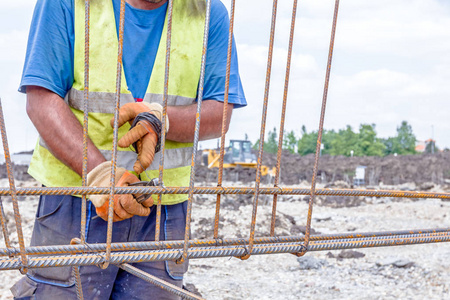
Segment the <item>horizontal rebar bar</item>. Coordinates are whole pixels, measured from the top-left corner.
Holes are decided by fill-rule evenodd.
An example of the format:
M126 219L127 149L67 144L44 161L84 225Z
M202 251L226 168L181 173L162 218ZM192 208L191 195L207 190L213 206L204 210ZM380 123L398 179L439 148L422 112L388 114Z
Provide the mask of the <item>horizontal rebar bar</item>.
M315 195L330 196L350 196L383 197L406 198L429 198L450 199L450 193L438 193L418 191L380 190L366 190L344 189L317 189ZM109 194L110 188L100 187L41 187L39 188L17 188L15 193L19 196L30 195L70 195L105 194ZM189 187L116 187L115 192L117 194L189 194ZM256 188L248 187L193 187L194 194L207 194L211 195L218 194L242 194L253 195ZM310 189L279 187L260 188L259 193L269 195L277 194L280 195L310 195ZM7 188L0 188L0 196L10 195L11 191Z
M143 271L131 265L127 264L122 264L118 266L124 270L135 276L153 284L163 289L184 299L190 299L194 300L199 299L201 300L202 298L188 291L178 287L170 283L150 274Z
M318 251L374 247L393 246L445 242L450 241L450 232L440 232L433 234L431 233L425 236L421 234L408 234L400 236L393 236L356 238L315 241L311 240L307 251ZM28 264L28 268L40 268L70 266L85 265L97 265L104 262L105 258L97 254L81 254L45 256L35 257L29 255ZM116 252L111 254L111 264L132 263L152 261L179 260L182 256L183 249L166 249L159 250L124 252ZM207 247L189 248L188 253L188 259L216 257L242 256L247 254L247 244L234 246L215 246ZM275 243L255 244L252 251L252 255L256 255L282 253L297 253L302 251L304 247L302 243L295 242L293 243ZM18 269L23 267L19 258L6 258L0 260L0 270Z
M397 236L401 237L411 235L421 236L440 235L450 234L450 228L439 228L435 229L423 229L395 231L373 232L313 235L310 237L311 241L336 240L364 238L376 238L390 236ZM68 254L73 253L92 253L105 251L106 247L106 243L96 243L98 244L76 245L61 245L47 246L27 247L25 252L29 255ZM111 251L126 251L151 250L172 249L183 248L185 241L159 241L155 242L139 242L117 243L111 243ZM222 246L245 245L249 243L249 239L239 238L231 238L227 239L216 239L190 240L190 247ZM304 235L300 236L263 237L255 237L255 244L304 242ZM18 255L20 252L18 248L0 248L0 256L5 256Z

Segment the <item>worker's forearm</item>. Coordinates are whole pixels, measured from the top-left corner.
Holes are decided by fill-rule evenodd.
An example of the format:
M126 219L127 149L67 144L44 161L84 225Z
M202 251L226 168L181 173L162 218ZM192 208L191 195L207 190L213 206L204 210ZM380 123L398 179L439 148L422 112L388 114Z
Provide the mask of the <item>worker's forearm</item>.
M81 176L82 174L83 148L83 128L70 109L60 96L44 88L29 86L27 89L27 112L29 117L38 131L41 137L45 142L53 155ZM106 160L90 139L88 141L88 172L100 163Z
M193 142L194 138L197 108L197 103L186 106L167 106L167 113L169 117L169 131L166 137L169 140L180 142ZM199 135L199 140L205 140L220 137L222 131L223 103L218 101L209 100L202 103L200 128ZM232 113L233 108L233 104L228 104L227 113L226 132L228 128Z

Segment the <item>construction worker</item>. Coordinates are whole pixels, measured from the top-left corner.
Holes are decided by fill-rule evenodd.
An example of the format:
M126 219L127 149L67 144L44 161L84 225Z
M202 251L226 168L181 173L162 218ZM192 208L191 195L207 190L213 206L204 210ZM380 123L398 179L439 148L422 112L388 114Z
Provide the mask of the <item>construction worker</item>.
M28 172L46 187L81 186L83 143L84 55L85 17L83 0L38 0L32 20L24 69L19 91L27 94L27 113L40 134ZM163 97L168 0L127 0L125 15L121 105L119 113L119 140L116 187L158 176L159 154L156 149L160 141ZM173 10L170 66L163 181L166 186L187 186L189 182L190 163L195 124L197 90L199 83L206 10L205 0L173 0ZM113 120L120 6L120 0L90 1L89 103L88 186L109 186L113 133ZM202 109L201 117L200 140L220 137L221 130L226 71L229 20L226 9L219 0L212 0ZM173 295L112 265L105 269L94 266L81 266L79 270L85 299L175 299ZM31 243L32 246L65 245L80 234L81 197L63 196L40 196ZM113 242L153 241L155 235L156 209L152 209L153 199L149 198L140 205L132 195L114 195L114 211ZM72 267L33 269L10 289L16 299L73 299L77 297ZM184 238L187 195L165 195L162 199L161 231L160 240L178 240ZM87 219L85 231L87 243L105 243L107 232L108 195L91 196L87 204ZM180 287L188 262L178 265L173 262L136 263L138 268ZM232 109L246 105L238 71L236 50L233 45L228 108L229 122ZM130 124L138 121L131 131Z

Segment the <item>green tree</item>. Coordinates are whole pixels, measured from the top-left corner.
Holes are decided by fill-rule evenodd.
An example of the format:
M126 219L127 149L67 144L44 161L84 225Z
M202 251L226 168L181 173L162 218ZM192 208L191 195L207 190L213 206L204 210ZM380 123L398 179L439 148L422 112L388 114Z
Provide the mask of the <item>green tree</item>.
M270 153L276 153L278 148L278 139L277 130L275 126L273 129L274 130L269 130L268 135L267 142L264 142L264 151Z
M397 135L394 137L390 137L382 142L386 145L385 154L387 155L396 153L400 155L416 154L415 148L416 144L416 138L412 130L412 128L406 121L402 121L401 125L397 129Z
M382 140L376 137L375 124L361 124L360 127L359 137L358 141L360 153L355 153L356 156L383 156L386 147L383 143Z
M305 126L303 124L302 129L302 135L300 139L298 141L298 146L297 153L301 155L305 155L313 153L315 153L317 140L317 136L318 136L317 132L314 132L308 133Z
M415 135L413 134L412 127L406 122L408 121L402 121L400 127L397 127L397 134L395 146L393 150L399 154L403 155L410 154L414 154L416 153L415 149L416 139Z
M289 150L290 153L295 153L298 141L294 131L292 129L290 132L286 132L285 130L283 137L283 149Z
M352 150L354 153L354 155L362 155L359 149L358 140L358 134L353 131L351 126L347 125L345 129L340 129L337 134L335 138L331 142L331 148L329 154L332 155L339 155L350 156Z

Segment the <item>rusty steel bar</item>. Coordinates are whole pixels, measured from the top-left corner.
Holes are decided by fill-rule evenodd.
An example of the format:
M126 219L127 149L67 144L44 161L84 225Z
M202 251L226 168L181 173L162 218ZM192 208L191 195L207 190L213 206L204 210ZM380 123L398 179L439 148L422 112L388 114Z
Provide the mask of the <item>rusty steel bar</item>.
M317 189L315 195L324 196L356 196L379 197L406 198L425 198L450 199L450 193L438 193L419 191L381 190L370 190L338 189ZM103 187L35 187L31 188L17 188L16 192L18 196L29 195L72 195L95 194L109 194L109 188ZM156 187L150 186L148 187L134 186L132 187L117 187L114 194L133 194L137 193L142 194L189 194L189 187ZM193 187L194 194L207 194L212 195L217 194L252 195L255 191L255 187ZM274 188L272 187L260 188L259 194L270 195L276 194L281 195L310 195L310 189L280 187ZM10 189L4 188L0 188L0 196L7 196L11 195Z
M264 145L265 128L267 115L267 109L269 94L270 83L273 52L275 30L277 9L278 0L274 0L273 3L272 16L272 20L271 24L269 46L267 64L265 87L263 109L261 121L261 125L258 156L257 163L256 177L254 198L253 202L252 217L250 233L250 239L248 248L248 252L240 259L248 259L251 255L253 246L256 223L257 211L258 203L258 199L260 192L261 169L262 165L262 157Z
M78 266L73 266L72 268L72 272L74 279L75 277L75 282L77 298L78 300L82 300L84 299L82 287L80 274Z
M282 111L280 125L279 137L278 146L277 156L276 173L274 180L274 188L278 187L280 174L281 164L281 156L283 144L284 126L285 120L288 91L289 83L292 52L294 36L295 25L297 6L297 0L293 0L293 5L290 32L288 51L286 70L284 91L283 98ZM273 236L275 235L275 230L276 212L278 195L274 193L273 198L272 217L270 231L270 235Z
M5 220L4 210L3 206L3 202L0 196L0 221L2 229L2 231L5 243L5 246L9 249L11 248L8 230L7 228L7 224Z
M121 0L120 3L119 34L118 48L117 71L116 84L115 105L114 116L113 145L112 150L112 162L110 182L110 186L109 209L108 214L107 237L107 246L105 256L105 262L102 263L101 267L106 269L109 265L111 253L111 247L113 224L114 203L115 185L115 175L117 160L118 129L119 113L120 104L121 86L122 65L123 47L124 24L125 10L125 0Z
M445 242L450 242L450 233L445 234L424 236L410 235L399 237L393 237L387 236L381 239L367 238L336 240L313 241L310 243L308 251L318 251L374 247L393 246ZM68 266L91 265L97 265L103 263L105 259L97 254L73 254L67 256L61 255L50 257L29 257L28 264L28 268L39 268ZM162 250L125 252L118 252L111 255L111 264L134 263L153 261L178 260L182 258L183 252L179 249L166 249ZM236 256L240 257L248 253L247 245L241 245L237 246L224 246L210 247L188 248L188 259L215 257L225 257ZM302 251L305 246L301 243L274 243L270 244L255 244L251 255L256 255L282 253L298 253ZM23 267L19 258L6 258L0 260L0 270L18 269Z
M384 239L389 236L402 237L413 235L417 237L422 237L450 235L450 228L438 228L436 229L424 229L395 231L373 232L350 233L334 234L314 235L310 236L310 241L342 240L367 238L378 239ZM28 255L39 255L81 253L89 253L104 252L106 248L106 243L95 243L97 244L65 245L27 247L25 250ZM116 243L111 244L112 251L127 251L150 250L175 249L179 249L184 247L184 241L160 241L158 242L138 242ZM229 239L216 239L190 240L190 247L224 246L234 246L247 245L250 239L238 238L231 238ZM284 243L304 242L305 235L298 236L264 237L255 238L254 244L271 244L275 243L279 244ZM19 248L0 249L0 256L8 256L20 254Z
M203 41L203 49L201 63L201 68L198 92L197 103L197 108L196 117L194 138L193 147L193 151L191 163L190 177L189 190L187 210L186 216L185 237L185 242L182 256L181 261L186 260L189 246L191 218L193 197L194 193L193 194L195 175L195 165L199 139L199 135L201 115L201 107L203 99L203 93L205 73L206 59L207 48L210 23L211 0L206 0L206 11L204 32Z
M321 111L318 134L313 172L311 187L311 196L309 202L309 207L308 212L306 229L305 236L305 250L301 253L297 255L304 255L308 249L310 232L312 215L313 206L315 198L316 193L315 192L316 179L318 172L318 167L323 127L325 115L329 82L330 77L332 60L336 27L338 13L339 7L339 0L335 0L335 4L330 43L327 67L326 76L324 87L322 103Z
M153 284L167 291L184 299L204 299L190 292L163 280L157 277L147 273L129 264L125 263L117 266L135 276Z
M222 186L223 176L224 154L225 144L225 137L226 129L228 121L228 116L227 112L228 108L229 90L229 84L231 68L231 60L233 37L234 22L235 10L235 0L231 0L231 8L229 30L228 42L227 57L226 74L225 79L225 86L224 103L222 121L221 141L219 159L218 181L217 186L220 187ZM217 240L218 236L221 196L221 194L217 194L216 199L216 206L214 226L214 238Z
M83 123L83 150L82 173L82 185L83 187L87 186L87 175L88 153L88 119L89 87L89 60L90 38L90 0L85 0L85 51L84 74L84 95L83 110L84 114ZM87 206L87 199L86 195L82 195L81 220L80 232L80 236L82 243L85 243L86 214Z
M0 100L0 128L5 158L5 161L9 183L10 194L12 199L16 229L18 237L20 252L20 257L22 266L20 270L22 274L26 274L28 270L27 269L27 256L25 250L24 238L23 236L22 225L18 202L15 184L13 173L12 166L11 158L8 144L5 124L3 111L1 99ZM3 218L3 211L2 216Z
M160 148L161 156L160 154L159 175L159 182L162 186L163 181L164 161L166 130L167 106L168 98L169 76L170 57L171 45L172 22L173 10L173 0L168 0L168 19L166 43L166 49L165 72L164 84L163 105L163 111L162 122ZM162 193L158 193L155 234L155 241L159 241L160 237L161 211Z

